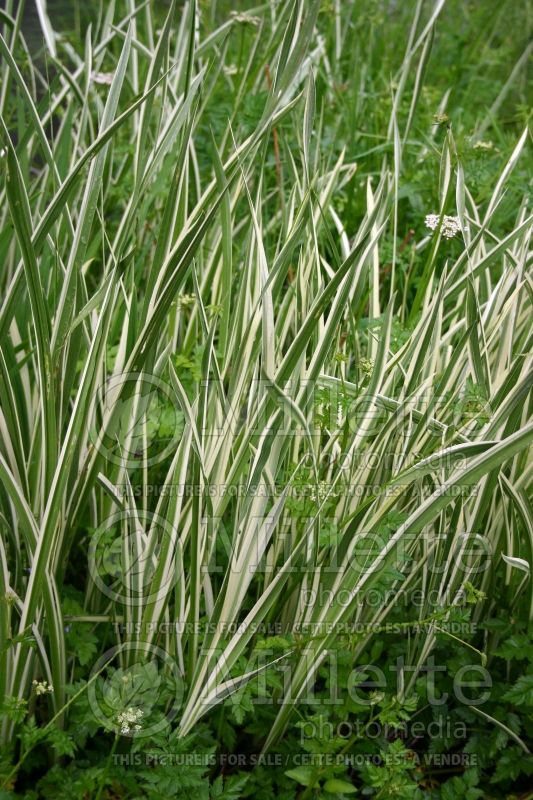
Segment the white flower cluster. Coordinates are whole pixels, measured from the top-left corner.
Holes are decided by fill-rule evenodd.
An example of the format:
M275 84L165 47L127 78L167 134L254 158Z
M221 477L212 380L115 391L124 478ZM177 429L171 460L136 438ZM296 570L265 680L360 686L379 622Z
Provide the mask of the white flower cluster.
M453 238L461 229L459 219L458 217L445 215L442 221L442 235L447 238ZM440 216L437 214L428 214L425 219L425 225L432 230L434 230L439 226Z
M329 490L329 486L325 481L320 481L317 485L313 485L311 490L311 494L312 500L316 503L321 503L328 495Z
M177 299L179 307L185 307L193 305L196 301L196 296L191 294L180 294Z
M230 16L234 22L252 25L256 27L260 25L261 21L261 18L252 15L247 12L243 12L231 11Z
M370 377L373 371L374 367L374 361L366 358L362 358L359 362L360 369L366 377Z
M141 730L142 726L139 721L143 716L144 712L138 708L129 707L123 712L118 714L117 718L120 728L121 734L125 735L129 734L133 731L137 731Z
M42 695L48 693L53 693L53 686L46 681L41 681L33 680L32 683L36 695Z

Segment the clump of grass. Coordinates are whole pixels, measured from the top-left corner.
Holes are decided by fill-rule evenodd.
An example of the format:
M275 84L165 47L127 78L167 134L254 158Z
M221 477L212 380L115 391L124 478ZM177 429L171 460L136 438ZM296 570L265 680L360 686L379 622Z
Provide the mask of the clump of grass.
M171 3L165 19L155 20L149 5L130 2L122 20L103 6L79 53L59 41L45 16L46 66L22 62L21 6L2 15L2 115L0 372L0 527L0 700L28 700L35 678L50 687L45 724L65 726L73 700L65 694L69 680L85 678L88 694L110 663L126 670L163 652L185 684L179 709L171 696L164 703L181 738L223 700L280 659L290 660L291 680L278 690L276 713L260 744L267 749L277 741L345 624L361 625L353 662L399 603L406 584L430 598L415 610L415 623L462 604L466 584L478 592L477 614L494 604L502 559L510 592L523 588L533 611L529 566L533 543L527 453L532 440L529 242L533 221L517 175L527 140L495 122L515 84L506 83L467 134L451 122L449 87L425 86L445 5L407 4L408 10L375 6L377 18L360 19L351 4L321 11L317 1L270 4L234 15L200 5ZM257 670L251 662L264 628L280 624L288 633L303 627L313 633ZM436 643L437 622L413 638L408 655L411 687ZM70 624L85 624L93 637L82 671L67 642ZM395 31L410 16L410 27L396 41L402 55L391 60L379 28L388 12ZM470 184L471 152L489 157L486 175ZM0 729L4 748L14 741L20 720L7 714ZM364 600L385 582L389 592L377 606ZM519 53L512 76L519 81L525 57ZM391 68L392 80L374 65L382 57Z

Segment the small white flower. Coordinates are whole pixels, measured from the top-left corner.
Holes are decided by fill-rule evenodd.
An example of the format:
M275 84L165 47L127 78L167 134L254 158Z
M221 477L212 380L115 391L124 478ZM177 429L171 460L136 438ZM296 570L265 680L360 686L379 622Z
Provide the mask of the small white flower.
M361 370L365 376L370 377L373 371L374 367L374 361L366 358L362 358L359 362L359 367L360 365Z
M449 216L445 216L444 219L442 229L443 235L447 238L451 238L457 234L461 230L460 223L458 217Z
M130 734L132 730L137 731L142 730L142 725L138 723L144 714L143 709L130 707L117 715L117 721L120 727L120 731L122 735L126 735Z
M317 486L313 485L311 489L311 494L312 500L316 503L321 503L328 495L329 490L329 486L325 481L320 481Z
M185 307L193 305L196 301L196 296L191 294L180 294L177 299L179 307Z
M442 220L441 233L446 238L453 238L461 229L459 218L456 216L451 216L445 215ZM435 214L428 214L425 219L425 225L432 230L436 230L438 228L440 219L439 215Z
M230 64L223 67L223 71L226 76L232 76L238 73L238 67L234 64Z
M48 693L53 693L53 686L46 681L41 681L33 680L32 683L36 695L42 695Z
M261 19L246 12L231 11L230 16L235 22L239 22L245 24L249 24L255 26L259 26Z
M91 79L94 83L110 85L113 81L114 73L109 73L91 72Z
M430 214L426 216L425 221L425 225L432 230L434 230L437 228L439 221L439 215L435 214Z

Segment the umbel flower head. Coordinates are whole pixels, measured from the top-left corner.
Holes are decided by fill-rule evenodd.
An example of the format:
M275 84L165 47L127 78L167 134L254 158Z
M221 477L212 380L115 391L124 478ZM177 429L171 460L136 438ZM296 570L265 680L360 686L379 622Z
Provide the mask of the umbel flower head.
M460 223L458 217L445 215L442 220L442 228L441 228L443 236L447 238L453 238L461 229ZM439 224L440 216L437 214L428 214L425 219L425 225L432 230L436 230Z
M259 26L261 22L261 18L250 14L247 12L243 12L231 11L230 16L234 22L242 23L251 25L255 27Z
M32 683L36 695L42 695L48 693L53 693L53 686L46 681L47 680L41 681L33 680Z
M117 719L120 729L121 734L126 735L141 730L142 726L139 722L144 713L142 709L139 708L129 707L125 711L118 714Z

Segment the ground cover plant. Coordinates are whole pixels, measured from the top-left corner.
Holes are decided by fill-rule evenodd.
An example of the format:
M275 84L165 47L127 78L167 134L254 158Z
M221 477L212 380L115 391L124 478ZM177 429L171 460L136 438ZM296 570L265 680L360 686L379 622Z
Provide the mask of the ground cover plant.
M6 1L0 13L0 798L343 798L529 798L533 704L531 443L532 439L532 310L528 76L530 7L508 1L285 0L263 3L127 1L62 4Z

